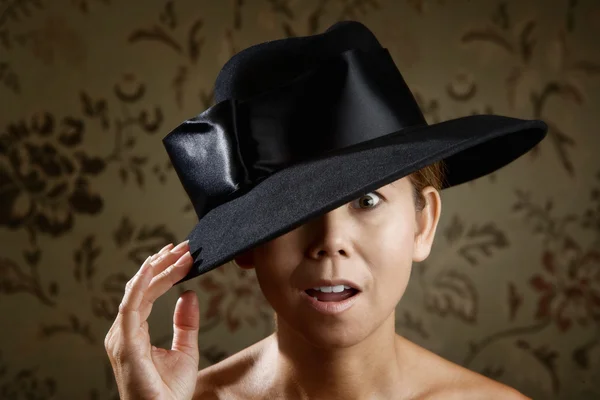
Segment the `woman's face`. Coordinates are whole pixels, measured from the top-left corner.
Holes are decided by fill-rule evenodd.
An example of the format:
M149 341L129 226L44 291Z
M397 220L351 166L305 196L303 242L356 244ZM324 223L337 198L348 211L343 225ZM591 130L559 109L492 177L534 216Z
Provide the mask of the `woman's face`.
M264 244L237 258L236 262L243 268L255 268L258 281L265 296L278 315L278 319L317 347L346 347L361 341L372 333L388 318L393 318L393 312L404 292L410 276L412 262L424 260L429 254L441 207L438 191L428 186L423 192L428 204L420 212L415 209L412 183L405 177L365 195ZM319 311L310 305L305 290L317 286L319 280L343 280L351 281L359 290L351 307L340 313L328 314Z

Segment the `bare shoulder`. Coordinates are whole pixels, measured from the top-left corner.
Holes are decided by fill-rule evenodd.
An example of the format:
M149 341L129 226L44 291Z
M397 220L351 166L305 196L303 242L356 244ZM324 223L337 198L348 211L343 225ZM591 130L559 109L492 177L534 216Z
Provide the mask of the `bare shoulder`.
M443 387L438 387L421 397L422 400L490 400L532 400L515 389L498 382L487 379L477 380L470 380L450 382Z
M270 338L266 338L248 347L216 364L203 369L198 372L195 392L193 398L195 400L233 400L241 398L258 397L264 390L264 379L262 386L256 374L257 370L264 370L261 365L266 361L264 356L270 342Z
M415 392L417 400L450 400L454 399L467 400L526 400L530 398L511 387L454 363L407 340L403 345L405 351L409 348L415 361L413 367L415 371L421 371L416 373L415 382L418 386Z

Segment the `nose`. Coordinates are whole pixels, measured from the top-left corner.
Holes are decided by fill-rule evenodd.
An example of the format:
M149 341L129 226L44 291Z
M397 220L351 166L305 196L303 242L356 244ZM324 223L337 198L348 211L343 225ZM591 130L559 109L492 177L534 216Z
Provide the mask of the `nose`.
M316 260L320 260L327 257L336 258L347 258L350 254L352 229L350 229L350 223L344 206L316 218L308 224L308 234L311 240L308 250L309 257Z

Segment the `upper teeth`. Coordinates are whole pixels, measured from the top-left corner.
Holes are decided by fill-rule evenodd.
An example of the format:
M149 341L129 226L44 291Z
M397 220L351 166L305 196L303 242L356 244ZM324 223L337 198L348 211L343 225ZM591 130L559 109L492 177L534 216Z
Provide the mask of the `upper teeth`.
M335 286L330 286L314 287L313 290L322 291L320 292L329 293L333 292L336 293L342 292L345 289L349 289L352 287L345 285L337 285Z

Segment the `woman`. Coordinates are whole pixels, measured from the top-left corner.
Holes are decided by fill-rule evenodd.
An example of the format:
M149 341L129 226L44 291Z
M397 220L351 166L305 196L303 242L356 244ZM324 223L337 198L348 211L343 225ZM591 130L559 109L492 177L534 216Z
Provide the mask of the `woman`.
M543 138L547 127L540 121L526 121L496 116L467 117L429 127L390 59L367 28L356 22L337 23L323 34L260 44L235 55L217 77L216 106L182 124L164 140L173 164L198 214L199 223L185 241L174 247L171 243L147 260L127 285L117 318L104 340L122 399L526 399L520 392L452 363L395 334L395 309L407 286L413 262L429 257L441 211L440 190L488 174L524 154ZM174 315L174 333L172 350L150 347L147 319L154 301L174 285L210 271L232 258L240 268L254 269L263 294L276 312L277 329L272 335L215 365L198 372L199 307L195 292L187 291L178 300ZM278 67L265 73L265 66Z

